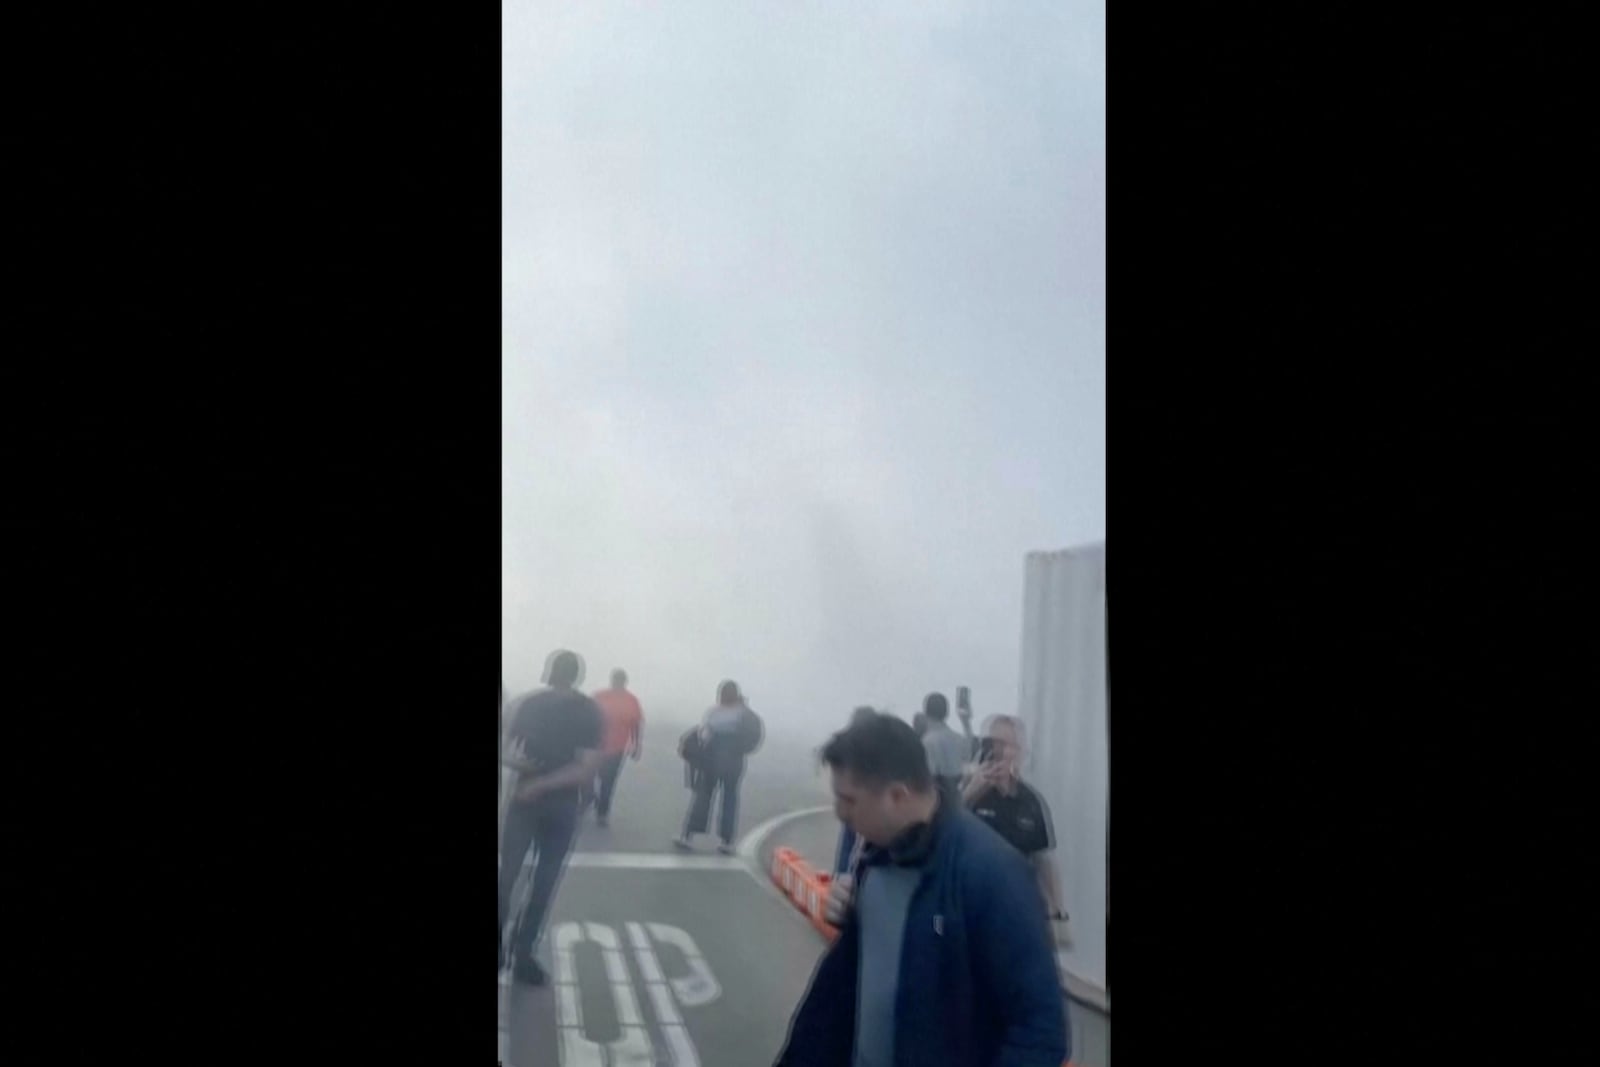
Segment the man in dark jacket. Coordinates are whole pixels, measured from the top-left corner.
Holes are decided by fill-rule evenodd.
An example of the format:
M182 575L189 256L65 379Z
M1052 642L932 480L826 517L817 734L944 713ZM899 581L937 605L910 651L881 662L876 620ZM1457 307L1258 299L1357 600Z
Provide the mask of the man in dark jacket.
M837 813L867 842L855 878L843 876L833 902L841 934L821 961L794 1018L775 1067L1059 1067L1070 1055L1070 1036L1050 940L1030 869L1013 848L969 813L941 800L916 733L899 719L881 715L836 734L820 754L832 771Z

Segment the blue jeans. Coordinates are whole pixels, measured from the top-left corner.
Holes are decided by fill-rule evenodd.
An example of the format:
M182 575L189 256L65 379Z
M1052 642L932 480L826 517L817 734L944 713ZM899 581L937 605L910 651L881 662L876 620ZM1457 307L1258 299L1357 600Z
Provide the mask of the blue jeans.
M536 852L531 886L525 909L516 926L513 954L520 959L531 959L576 832L577 806L574 800L563 798L549 802L512 802L507 812L501 847L499 878L499 927L503 939L512 901L512 893L530 847Z
M713 794L720 788L721 796L718 833L724 843L731 846L736 832L737 820L738 793L742 768L726 770L721 773L710 772L702 773L697 781L692 802L685 823L684 836L708 831Z

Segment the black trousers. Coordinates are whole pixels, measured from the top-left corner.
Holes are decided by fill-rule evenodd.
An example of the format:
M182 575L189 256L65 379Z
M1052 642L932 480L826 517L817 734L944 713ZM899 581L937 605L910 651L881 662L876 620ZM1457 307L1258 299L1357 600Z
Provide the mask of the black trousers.
M596 814L602 818L609 816L616 785L624 759L625 754L620 752L605 758L598 773L597 786Z
M498 910L500 936L503 940L514 888L530 848L535 849L535 864L527 904L517 925L513 951L518 958L531 957L575 836L577 821L577 799L570 797L524 804L513 800L508 809L501 841Z
M685 835L707 832L713 795L720 790L721 796L718 833L724 843L731 846L736 832L737 820L738 794L742 772L742 767L702 773L698 778L685 825Z

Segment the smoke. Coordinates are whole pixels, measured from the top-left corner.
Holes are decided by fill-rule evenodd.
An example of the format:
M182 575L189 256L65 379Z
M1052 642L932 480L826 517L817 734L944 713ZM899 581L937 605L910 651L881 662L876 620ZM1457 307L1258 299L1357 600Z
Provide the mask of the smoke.
M514 693L537 685L548 652L562 646L583 654L592 686L622 666L651 715L687 719L712 702L720 679L735 678L775 728L833 730L864 702L911 715L927 691L970 684L978 715L1015 710L1024 552L1104 538L1104 141L1103 8L903 4L894 7L597 4L504 7L502 562L505 683Z

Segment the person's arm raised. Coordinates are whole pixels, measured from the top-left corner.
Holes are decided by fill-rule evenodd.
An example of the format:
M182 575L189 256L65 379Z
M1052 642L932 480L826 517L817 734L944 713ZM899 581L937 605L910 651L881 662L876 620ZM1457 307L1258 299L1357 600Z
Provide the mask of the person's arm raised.
M964 807L971 808L986 791L997 784L1001 776L994 763L979 763L962 788L961 798Z

